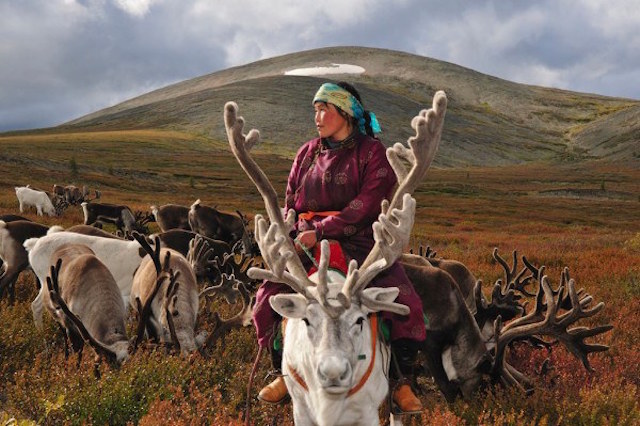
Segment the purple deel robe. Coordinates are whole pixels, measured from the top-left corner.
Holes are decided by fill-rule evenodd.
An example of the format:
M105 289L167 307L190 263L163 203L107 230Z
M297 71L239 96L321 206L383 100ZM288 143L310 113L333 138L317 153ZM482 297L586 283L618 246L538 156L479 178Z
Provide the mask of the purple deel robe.
M285 202L287 210L293 208L297 213L308 212L339 211L339 213L328 217L315 216L311 221L298 220L296 227L299 232L315 229L319 240L324 239L338 240L346 255L361 264L374 245L372 225L380 213L382 199L390 197L398 181L386 157L385 146L376 139L358 133L352 140L337 148L329 149L323 146L320 137L307 142L299 150L294 161L288 180ZM384 287L399 287L400 293L395 301L406 305L411 309L408 317L384 312L383 318L391 321L391 340L403 338L421 341L426 337L422 311L422 303L401 265L397 262L372 280L369 286ZM268 303L270 296L293 291L285 284L265 281L258 290L253 315L259 346L269 346L280 319ZM302 259L307 268L312 265L303 254Z

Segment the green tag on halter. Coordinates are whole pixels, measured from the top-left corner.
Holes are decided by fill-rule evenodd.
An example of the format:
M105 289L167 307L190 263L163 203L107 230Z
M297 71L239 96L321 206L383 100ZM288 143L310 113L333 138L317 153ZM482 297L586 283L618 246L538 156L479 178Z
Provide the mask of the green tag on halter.
M366 354L359 354L358 356L358 360L365 360L366 358Z
M273 342L273 349L277 351L282 351L283 349L283 345L282 332L281 327L277 327L276 335L275 336Z

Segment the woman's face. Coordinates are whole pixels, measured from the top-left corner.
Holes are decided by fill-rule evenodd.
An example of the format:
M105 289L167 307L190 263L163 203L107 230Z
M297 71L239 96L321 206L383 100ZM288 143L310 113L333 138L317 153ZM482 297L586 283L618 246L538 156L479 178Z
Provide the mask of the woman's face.
M351 128L349 120L342 116L338 110L333 104L320 102L316 102L314 105L315 115L315 123L320 137L325 138L331 138L332 140L339 141L348 137L351 132Z

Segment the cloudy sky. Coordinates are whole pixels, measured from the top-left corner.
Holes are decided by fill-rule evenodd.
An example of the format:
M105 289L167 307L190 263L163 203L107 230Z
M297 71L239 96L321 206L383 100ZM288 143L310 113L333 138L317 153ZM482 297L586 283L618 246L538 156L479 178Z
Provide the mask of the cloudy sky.
M278 55L320 47L344 45L388 48L444 60L512 81L629 98L640 99L640 0L461 1L406 0L26 0L0 0L0 131L56 125L166 85L223 69Z

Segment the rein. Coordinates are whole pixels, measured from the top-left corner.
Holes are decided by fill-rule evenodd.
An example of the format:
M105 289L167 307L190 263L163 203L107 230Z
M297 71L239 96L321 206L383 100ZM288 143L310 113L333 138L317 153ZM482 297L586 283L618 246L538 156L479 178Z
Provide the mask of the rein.
M372 337L372 354L370 362L366 371L357 384L348 391L346 397L350 397L359 391L366 383L372 372L376 357L376 349L378 330L378 319L377 315L372 315L369 320ZM308 386L302 376L289 364L287 364L289 371L294 379L304 390L308 392ZM284 328L287 322L283 321L283 340L284 338Z

